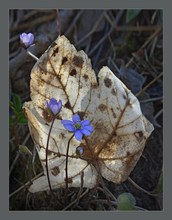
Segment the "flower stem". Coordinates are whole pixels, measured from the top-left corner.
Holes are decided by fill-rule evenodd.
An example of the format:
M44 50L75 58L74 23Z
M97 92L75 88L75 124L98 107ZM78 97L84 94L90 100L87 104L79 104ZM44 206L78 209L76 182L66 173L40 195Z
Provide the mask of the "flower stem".
M38 58L27 49L27 53L33 58L37 61L40 60Z
M74 133L70 138L68 142L66 154L66 171L65 169L66 173L66 180L65 178L66 185L66 189L65 194L66 200L67 202L68 187L68 156L70 143L73 137L74 137Z
M53 117L53 120L50 127L47 140L46 149L46 170L48 183L50 190L50 191L52 194L53 195L54 195L51 185L50 180L48 168L48 149L50 136L52 129L55 119L55 117Z

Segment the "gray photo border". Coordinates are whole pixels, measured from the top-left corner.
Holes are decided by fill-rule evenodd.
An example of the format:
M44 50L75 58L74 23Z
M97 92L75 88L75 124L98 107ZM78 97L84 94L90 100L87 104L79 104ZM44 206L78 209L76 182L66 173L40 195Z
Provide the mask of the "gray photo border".
M76 218L76 217L84 219L93 218L103 219L107 218L120 219L154 219L170 219L171 180L172 178L170 170L170 160L172 153L170 142L170 115L171 111L170 100L170 90L172 79L172 73L170 73L170 57L171 59L170 41L172 38L170 31L171 27L170 23L172 19L171 17L172 13L169 0L158 0L154 1L148 0L129 0L122 0L118 1L113 0L99 1L88 0L83 2L75 0L51 0L47 1L41 0L30 0L28 1L14 0L10 2L10 0L5 0L1 6L1 46L2 50L1 57L1 84L0 88L1 100L1 118L1 152L0 167L1 171L0 198L0 219L36 219L38 218L42 220L47 219L47 217L51 217L51 219L55 219L60 218L65 219L73 217ZM72 211L68 212L30 211L9 211L9 183L8 179L9 159L9 135L8 120L9 84L8 76L9 78L8 61L9 49L8 42L9 37L8 22L8 17L9 9L18 9L20 8L71 8L76 9L85 8L110 8L108 9L131 8L154 9L156 8L163 9L164 19L164 72L164 91L165 95L164 100L164 107L165 111L164 122L164 175L164 200L163 211L137 212L91 212L85 211L76 212Z

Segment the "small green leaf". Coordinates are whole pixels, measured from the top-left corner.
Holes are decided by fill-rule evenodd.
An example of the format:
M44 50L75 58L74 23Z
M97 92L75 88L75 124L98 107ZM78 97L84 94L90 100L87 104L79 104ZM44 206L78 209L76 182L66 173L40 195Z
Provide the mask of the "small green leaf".
M27 120L22 111L18 116L18 123L21 124L27 124Z
M136 210L134 206L135 206L136 202L136 201L133 195L129 193L122 193L117 199L117 210Z
M22 105L21 98L17 95L13 93L13 103L14 107L17 112L20 112L22 108Z
M27 124L27 119L25 118L20 118L18 121L18 123L23 125L26 124Z
M128 23L138 15L141 11L141 9L128 9L126 15L126 23Z
M19 145L19 149L20 153L26 154L32 156L32 152L26 147L28 146L23 145Z

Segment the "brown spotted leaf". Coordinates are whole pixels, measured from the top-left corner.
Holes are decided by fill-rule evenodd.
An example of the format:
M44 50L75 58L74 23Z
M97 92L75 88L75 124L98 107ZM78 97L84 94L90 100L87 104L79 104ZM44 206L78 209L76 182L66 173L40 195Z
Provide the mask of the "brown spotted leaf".
M82 119L89 119L94 130L91 136L85 138L80 142L73 138L70 144L68 163L68 177L69 187L80 187L82 181L84 187L93 188L96 183L98 175L102 175L106 179L115 183L120 183L126 180L130 173L133 169L142 153L147 139L153 130L153 126L142 114L138 100L116 76L111 71L108 67L103 67L99 72L97 81L95 73L87 56L83 51L77 52L74 46L63 36L57 38L53 47L50 47L41 57L32 69L30 86L31 92L31 101L24 104L24 110L29 122L29 126L32 137L35 143L39 146L37 149L44 171L44 176L34 181L29 190L33 192L41 191L49 189L46 173L45 164L45 152L47 137L51 123L51 119L46 112L46 100L53 98L62 100L63 106L58 119L55 120L50 139L49 146L48 159L49 171L52 188L65 187L65 170L66 152L68 141L72 134L65 130L61 123L61 119L71 119L73 114L78 113ZM79 158L76 154L76 148L81 145L84 149L84 153Z

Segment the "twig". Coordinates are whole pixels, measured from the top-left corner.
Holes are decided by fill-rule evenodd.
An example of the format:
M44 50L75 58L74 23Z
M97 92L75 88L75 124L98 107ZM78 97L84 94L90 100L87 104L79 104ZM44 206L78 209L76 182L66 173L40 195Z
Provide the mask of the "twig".
M155 197L158 195L153 194L146 190L141 187L137 184L129 177L128 176L128 180L134 187L143 192L150 196Z
M117 13L116 21L111 28L107 34L94 46L96 47L93 47L93 48L89 53L88 55L90 56L103 42L103 40L104 42L106 38L110 36L110 35L116 27L116 26L123 14L123 10L120 10L118 14Z
M158 101L163 99L163 96L159 97L153 98L142 100L140 100L140 103L145 103L149 102Z
M26 187L32 182L36 179L43 175L43 172L41 172L41 173L37 175L37 176L30 180L22 186L9 195L9 199L10 198L20 191L24 188Z
M84 176L84 172L82 170L81 175L81 185L79 191L77 195L77 196L76 200L77 198L76 207L78 205L80 198L81 194L83 191L84 179L83 181Z
M46 10L42 9L34 10L36 9L32 10L23 16L23 17L22 21L26 21L27 20L35 15L39 15L37 14L42 13L52 14L52 10L47 10L49 9Z
M122 32L126 31L127 32L131 31L135 32L133 31L138 32L150 32L155 31L161 27L159 25L155 26L157 25L153 26L117 26L115 29L115 31L119 31L117 32L124 31Z
M52 14L44 16L39 17L41 18L36 19L31 22L29 21L21 24L16 27L11 28L10 32L11 31L20 31L24 29L29 28L27 29L32 28L32 30L34 26L37 26L48 21L52 20L57 17L56 13L53 12Z
M63 209L61 210L63 211L67 210L69 208L77 202L77 198L73 201L67 206ZM82 195L81 193L80 199L86 195L88 193L89 189L86 189L84 193Z
M93 33L94 33L100 23L104 16L105 12L101 14L101 15L97 21L94 25L90 32L88 33L75 44L76 47L78 45L85 40Z
M95 200L91 200L90 203L103 203L109 205L107 200L103 199L93 199ZM117 202L115 201L110 201L112 205L117 206Z
M157 29L156 30L146 41L140 48L140 49L144 49L152 40L153 39L162 31L162 27L161 26ZM133 62L134 58L133 56L126 65L126 67L130 67L128 66Z
M124 31L128 32L132 31L141 32L147 32L151 31L149 32L155 31L161 26L159 25L154 25L150 26L117 26L115 27L115 31L120 32L126 32ZM110 23L113 27L114 23L110 18L108 14L106 12L105 17L109 23Z
M15 164L16 164L18 159L20 155L20 151L18 151L16 156L10 168L9 174L10 176L15 166Z
M9 39L9 43L11 43L19 39L19 35L18 34L14 36ZM10 55L11 57L11 54Z
M76 24L76 23L84 11L82 10L80 11L79 11L73 20L71 25L69 27L65 33L65 35L68 35ZM75 44L75 46L76 46L76 45Z
M22 145L26 145L26 144L28 141L30 137L30 133L28 133L23 142Z
M153 54L155 49L156 43L157 45L158 36L156 36L153 42L150 52L149 56L152 57Z
M15 164L16 164L18 159L20 155L20 151L18 151L16 156L10 168L9 174L10 176L15 166ZM30 133L28 133L23 142L22 145L25 145L27 142L30 136Z
M155 120L163 113L163 109L162 109L154 116Z
M109 207L112 208L112 205L110 199L109 194L108 195L107 193L107 189L104 183L104 181L102 177L100 168L98 163L97 162L96 167L99 177L100 183L102 185L104 192L105 195L108 202ZM109 191L108 192L109 193Z
M116 197L109 191L107 187L105 189L109 194L112 200L117 201ZM102 190L100 191L104 192L104 189L100 187L98 187L98 190Z
M145 91L154 83L162 76L163 76L163 73L161 73L149 83L141 90L136 94L136 97L140 96L144 91Z

